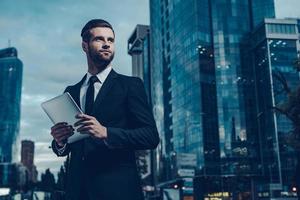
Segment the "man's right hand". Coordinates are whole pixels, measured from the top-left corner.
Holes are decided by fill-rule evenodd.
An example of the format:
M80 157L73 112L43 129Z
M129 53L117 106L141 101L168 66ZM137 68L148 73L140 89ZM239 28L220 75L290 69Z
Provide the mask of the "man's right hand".
M66 144L67 140L67 138L74 134L74 127L73 129L72 125L68 125L68 124L64 122L60 122L51 127L51 134L56 142L60 147L62 147Z

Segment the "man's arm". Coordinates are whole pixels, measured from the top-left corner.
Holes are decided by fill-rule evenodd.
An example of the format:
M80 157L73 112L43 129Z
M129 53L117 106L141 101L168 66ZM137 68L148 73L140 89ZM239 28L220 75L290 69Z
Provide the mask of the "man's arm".
M67 128L67 124L60 125L58 125L63 123L58 123L51 128L51 135L52 135L54 139L52 141L51 146L54 153L58 156L64 156L68 155L70 151L69 144L66 143L66 141L65 137L61 137L62 133L63 134L67 136L72 134L71 133L74 129ZM67 92L69 87L67 87L64 91L65 94ZM61 141L59 145L57 141ZM59 127L60 126L62 127ZM68 130L65 130L66 129Z
M105 138L105 142L109 148L126 148L138 150L145 149L152 149L156 148L159 142L159 136L153 116L150 107L148 103L146 94L144 86L142 81L138 78L132 78L128 93L128 106L130 114L129 116L131 121L133 125L133 129L126 129L110 127L107 127L107 138Z

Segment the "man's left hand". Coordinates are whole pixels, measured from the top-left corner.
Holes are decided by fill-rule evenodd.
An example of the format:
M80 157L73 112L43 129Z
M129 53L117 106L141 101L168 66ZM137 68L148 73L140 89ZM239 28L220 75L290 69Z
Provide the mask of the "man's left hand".
M96 138L103 139L107 138L107 129L99 123L95 117L84 114L80 114L76 115L76 118L80 120L74 124L75 127L80 126L80 127L76 130L82 134L88 134Z

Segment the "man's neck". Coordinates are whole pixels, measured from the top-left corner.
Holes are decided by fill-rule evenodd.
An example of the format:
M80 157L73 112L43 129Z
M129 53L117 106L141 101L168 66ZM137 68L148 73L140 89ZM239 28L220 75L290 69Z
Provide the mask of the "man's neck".
M93 75L95 75L103 71L104 70L109 66L110 66L110 62L109 64L102 65L104 64L100 65L102 64L96 64L92 62L88 62L88 72Z

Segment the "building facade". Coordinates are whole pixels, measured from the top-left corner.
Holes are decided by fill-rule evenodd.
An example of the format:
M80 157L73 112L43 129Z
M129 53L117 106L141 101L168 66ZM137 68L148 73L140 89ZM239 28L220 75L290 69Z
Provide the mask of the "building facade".
M149 104L152 105L151 92L151 83L152 67L150 61L151 52L150 49L150 30L149 26L145 25L137 25L128 40L128 53L132 58L132 75L140 78L143 80ZM136 151L136 155L138 163L138 169L140 169L140 173L141 175L143 188L146 193L145 197L153 196L154 187L157 182L157 174L158 170L156 169L158 163L156 160L157 150L146 150L144 151Z
M143 80L144 79L143 56L144 51L143 50L143 42L144 38L146 38L149 33L149 26L145 25L137 25L133 32L129 38L128 40L128 44L127 49L128 49L128 53L132 58L132 76L139 77Z
M26 168L25 166L20 163L10 163L2 162L4 163L0 163L0 188L9 188L13 190L19 190L27 183Z
M180 153L191 153L197 156L197 169L200 174L206 175L225 174L229 175L238 173L247 174L258 174L261 172L251 165L258 158L257 145L245 144L247 140L252 140L247 143L255 142L256 138L246 128L246 121L243 94L238 82L241 72L240 45L242 36L251 31L255 25L262 21L264 17L274 17L274 2L253 0L234 1L180 0L175 1L161 0L150 0L150 21L152 53L151 61L153 66L152 77L152 94L154 113L157 120L162 138L162 161L164 159L166 180L172 176L167 174L172 166L170 159L173 152ZM241 158L240 151L244 144L249 146L251 154Z
M221 173L229 175L237 174L248 175L260 175L261 173L256 164L259 159L259 150L257 141L257 132L252 128L252 124L248 125L249 121L246 118L246 107L252 105L246 105L241 79L243 68L241 58L241 53L243 50L241 43L243 37L254 29L256 25L262 22L265 17L275 17L274 4L273 0L263 1L256 0L230 1L216 1L211 1L211 11L213 35L214 58L216 73L217 101L219 138L221 161ZM242 151L246 148L247 152Z
M17 50L14 48L8 48L0 50L0 106L0 138L1 136L0 145L0 162L7 162L16 161L16 155L18 155L17 145L17 141L19 132L20 122L20 109L21 97L22 79L22 75L23 65L21 61L17 56Z
M265 19L249 36L246 44L248 51L245 55L245 66L250 70L242 76L244 89L244 94L248 93L248 101L255 102L253 107L248 107L248 117L249 121L257 121L256 129L258 136L261 164L259 165L264 181L257 190L266 191L270 190L269 195L280 197L280 192L290 192L295 185L295 172L297 161L297 153L288 142L287 138L294 128L291 120L280 112L276 112L277 108L284 109L287 105L289 91L296 92L300 84L300 77L295 64L299 50L299 33L297 19Z
M213 165L218 162L218 156L214 156L219 154L216 109L216 96L213 92L216 87L214 73L215 73L214 64L212 58L212 42L210 14L208 8L208 3L203 1L166 1L152 0L150 4L151 40L151 49L153 50L151 61L153 66L152 81L152 95L154 112L162 138L160 159L163 164L159 167L162 174L162 180L175 179L177 168L174 162L177 153L188 153L196 155L198 165L198 169L203 171L203 173L218 173L218 169ZM208 137L204 137L204 130L209 131ZM211 93L208 95L202 95L202 92ZM210 162L215 158L214 162ZM201 18L205 20L198 20Z
M299 74L293 67L293 61L297 56L299 49L299 20L275 20L274 1L244 0L240 1L202 0L197 1L191 0L150 0L151 64L151 96L154 114L161 137L160 148L156 159L160 161L158 168L161 183L193 176L193 172L180 175L179 171L190 169L190 167L181 168L177 156L187 154L191 158L196 155L195 177L200 177L202 183L212 183L208 179L220 186L215 189L225 191L220 185L228 184L227 191L247 191L242 195L261 194L266 190L269 197L289 193L294 181L293 175L296 163L296 153L284 142L284 138L292 126L291 122L284 116L274 112L272 108L287 99L285 95L276 93L281 90L276 73L283 74L293 90L299 83ZM257 66L266 66L262 70ZM235 197L241 194L229 194Z
M34 164L34 142L29 140L23 140L21 143L21 163L27 168L28 176L28 181L33 182L33 183L37 182L37 170L35 165Z

